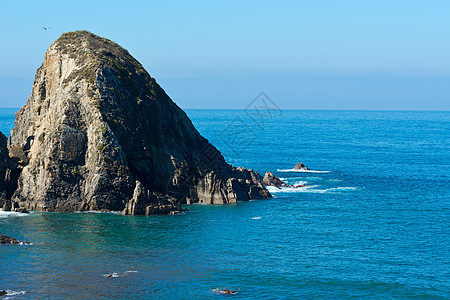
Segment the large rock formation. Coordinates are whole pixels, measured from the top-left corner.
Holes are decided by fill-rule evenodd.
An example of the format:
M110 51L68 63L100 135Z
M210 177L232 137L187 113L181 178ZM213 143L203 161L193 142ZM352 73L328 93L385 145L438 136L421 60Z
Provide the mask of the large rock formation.
M49 47L42 65L37 71L31 95L26 104L16 115L16 122L8 145L11 158L15 165L11 168L10 189L14 193L9 197L27 209L57 211L110 210L123 210L125 214L143 214L164 213L181 210L181 203L199 203L218 204L255 199L266 199L272 197L265 188L260 174L241 168L236 168L226 163L220 152L198 133L187 116L133 57L125 49L110 41L85 31L65 33Z

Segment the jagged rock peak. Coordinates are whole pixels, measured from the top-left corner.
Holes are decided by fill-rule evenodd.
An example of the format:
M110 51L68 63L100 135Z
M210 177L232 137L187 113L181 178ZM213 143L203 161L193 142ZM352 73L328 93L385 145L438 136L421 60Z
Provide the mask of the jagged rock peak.
M135 75L146 77L148 85L144 85L140 88L156 88L154 80L151 80L147 73L140 63L131 56L128 51L117 44L105 38L98 36L87 31L69 32L64 34L49 47L45 59L50 59L57 53L69 59L70 62L79 67L62 80L66 83L74 79L84 79L93 85L96 79L97 71L102 68L107 68L116 71L124 82L132 80ZM139 89L130 91L137 95L140 91Z
M17 114L8 147L14 166L11 171L11 187L15 187L11 199L24 208L55 211L96 210L123 210L125 214L145 214L180 210L180 203L227 203L243 200L269 198L271 194L260 184L261 175L242 169L237 169L227 164L220 152L198 133L187 116L133 57L124 49L115 43L85 31L65 33L49 47L42 65L37 71L31 95L26 104Z

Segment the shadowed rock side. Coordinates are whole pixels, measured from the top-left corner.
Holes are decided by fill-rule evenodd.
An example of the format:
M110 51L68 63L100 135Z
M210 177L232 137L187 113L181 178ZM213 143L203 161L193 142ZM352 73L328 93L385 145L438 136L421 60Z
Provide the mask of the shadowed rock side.
M16 115L16 121L9 143L10 155L15 162L14 173L18 179L12 181L18 186L11 198L27 209L54 211L123 210L124 214L149 214L179 211L182 203L197 203L218 204L270 198L270 193L264 188L261 174L228 165L218 150L199 134L187 116L133 57L124 49L112 42L85 31L65 33L49 47L42 65L37 71L31 95L26 104Z
M15 212L29 213L24 207L20 207L18 203L11 200L11 196L17 188L18 166L17 159L11 159L9 156L9 152L7 146L7 139L5 135L0 132L0 207L4 211L17 211Z
M8 169L9 169L9 156L7 146L7 139L5 135L1 132L0 133L0 208L2 208L5 204L7 198L6 195L7 181L6 181Z

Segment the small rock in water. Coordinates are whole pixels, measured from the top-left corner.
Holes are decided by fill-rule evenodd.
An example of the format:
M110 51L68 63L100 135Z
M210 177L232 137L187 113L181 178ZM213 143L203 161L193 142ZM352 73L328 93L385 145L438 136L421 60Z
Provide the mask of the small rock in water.
M216 289L212 290L213 292L223 294L234 295L238 293L238 292L234 290L230 290L225 288L223 289Z
M19 244L19 241L17 239L10 237L2 235L0 235L0 244Z
M281 180L271 172L266 172L265 175L262 180L263 185L268 186L274 186L278 188L285 186L286 186L286 183Z
M299 162L298 164L294 166L294 169L297 170L308 170L310 169L306 167L303 163Z
M3 291L0 291L0 296L8 295L6 294L8 293L4 290L1 290Z
M22 242L14 238L8 236L2 235L0 235L0 244L15 244L26 245L30 245L30 243L28 242Z
M20 208L15 208L15 212L24 213L29 213L27 209L22 207L18 207Z

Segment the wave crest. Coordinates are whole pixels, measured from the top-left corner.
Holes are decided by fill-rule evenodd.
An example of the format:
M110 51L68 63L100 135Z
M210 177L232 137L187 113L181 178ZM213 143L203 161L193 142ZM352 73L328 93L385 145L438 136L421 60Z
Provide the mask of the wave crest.
M313 170L309 170L293 169L277 169L277 171L282 172L291 172L308 173L329 173L332 171L327 171Z

